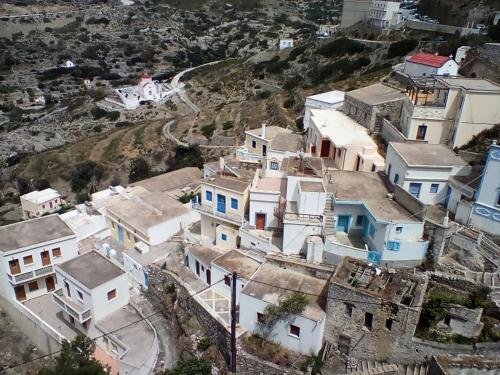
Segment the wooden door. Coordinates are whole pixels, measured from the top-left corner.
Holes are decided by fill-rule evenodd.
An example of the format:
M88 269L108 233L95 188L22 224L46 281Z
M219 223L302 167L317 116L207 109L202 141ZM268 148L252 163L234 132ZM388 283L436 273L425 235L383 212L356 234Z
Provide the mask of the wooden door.
M49 256L49 251L44 251L41 253L42 265L46 266L51 264L50 255Z
M328 157L330 152L330 140L326 139L323 139L321 145L320 157Z
M25 290L24 285L22 285L14 288L15 292L16 298L18 301L22 301L26 300L26 294Z
M18 259L14 259L14 260L9 261L10 273L13 275L17 274L21 272L19 260Z
M421 125L418 127L416 139L419 140L425 140L426 133L427 127L426 125Z
M264 230L265 226L265 223L266 215L261 213L257 213L256 216L256 229L263 230Z
M47 291L51 291L55 290L55 281L53 276L50 276L45 279L46 287Z

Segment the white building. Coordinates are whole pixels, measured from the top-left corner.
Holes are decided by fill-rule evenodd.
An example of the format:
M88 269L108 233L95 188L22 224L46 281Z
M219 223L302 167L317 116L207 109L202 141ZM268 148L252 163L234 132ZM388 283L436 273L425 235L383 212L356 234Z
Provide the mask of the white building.
M444 76L457 76L459 66L453 57L440 56L437 54L432 54L420 52L405 59L404 74L405 74L411 77L421 77Z
M305 104L305 110L303 122L303 129L307 131L310 125L311 113L311 109L341 109L344 101L345 92L336 90L306 97Z
M382 156L378 154L378 149L376 144L369 135L367 129L339 110L331 110L313 109L311 112L311 120L306 142L308 151L313 156L319 156L328 160L334 168L341 170L376 171L384 169L384 160Z
M25 301L43 295L56 289L61 281L55 278L54 269L55 265L73 258L78 255L77 239L72 230L62 221L58 215L52 215L0 227L0 253L1 257L0 284L0 294L7 300L17 299L19 301Z
M95 251L91 251L56 266L57 278L63 286L52 294L53 302L61 309L64 320L77 330L91 338L95 338L96 344L118 362L120 373L143 375L150 374L158 356L159 347L155 331L136 309L129 304L130 300L128 277L125 271ZM137 323L128 326L132 321Z
M388 146L386 160L386 173L392 184L397 184L425 204L442 204L445 202L448 189L448 182L451 176L465 176L470 173L471 168L468 164L445 145L435 144L407 143L399 143L391 142Z
M29 193L25 194L20 197L21 205L24 219L39 217L45 214L54 212L58 210L62 205L62 201L59 193L55 190L51 188L49 188L39 191L36 190Z
M291 38L282 38L280 39L279 40L279 50L289 49L294 47L294 40Z
M331 37L340 30L340 24L322 24L319 26L318 35L321 37L327 38Z
M455 61L460 65L463 63L466 57L468 52L473 48L469 46L462 46L458 48L457 49L455 56Z
M246 284L240 294L240 325L245 329L251 332L262 336L290 350L308 355L316 355L322 347L326 316L324 308L326 298L318 297L324 294L327 282L292 270L275 267L265 262ZM272 327L266 327L266 307L270 305L276 305L292 294L294 290L305 293L308 301L307 305L301 314L291 315L288 319L279 321Z
M116 89L115 91L126 109L133 110L137 108L141 105L149 102L162 103L166 101L175 91L166 83L154 81L152 79L146 72L137 86L133 86Z
M187 259L187 265L190 270L200 279L208 285L213 285L212 272L211 268L212 266L212 261L224 254L223 252L214 248L208 248L201 245L195 245L188 248L186 257Z
M62 66L65 68L73 68L77 66L72 62L72 61L68 60L67 61L66 60Z
M373 0L371 3L369 19L368 20L369 23L377 27L384 29L390 28L398 24L402 21L400 10L401 2L378 0Z
M479 229L497 236L500 235L500 147L495 143L490 146L487 160L479 188L477 192L470 216L470 224Z

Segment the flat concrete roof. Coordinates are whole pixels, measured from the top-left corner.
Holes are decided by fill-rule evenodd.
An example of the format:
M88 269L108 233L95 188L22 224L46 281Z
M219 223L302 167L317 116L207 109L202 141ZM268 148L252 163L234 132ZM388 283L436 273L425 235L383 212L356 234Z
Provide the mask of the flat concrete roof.
M308 192L325 192L324 184L320 181L316 182L308 181L299 181L299 183L301 191Z
M464 166L469 165L463 159L458 156L450 149L446 146L441 144L429 144L397 142L391 142L390 144L394 149L404 160L409 166L458 166Z
M284 159L282 165L287 166L287 175L290 176L318 177L322 177L323 173L323 166L321 158L307 157L301 159L297 157L293 158Z
M200 181L203 177L203 172L199 168L193 167L187 167L178 170L166 173L150 178L132 183L130 186L141 186L151 192L165 192L181 188L194 182Z
M303 137L302 135L290 133L291 134L281 134L273 139L270 146L271 150L281 151L296 152L300 152L303 148Z
M323 109L311 109L311 120L319 131L323 137L329 138L337 147L341 147L351 145L362 145L376 148L376 144L369 135L367 129L359 124L354 120L339 110Z
M277 126L266 126L265 129L265 137L262 138L264 138L268 140L272 140L278 135L279 135L285 134L293 132L291 130ZM262 137L262 126L258 128L252 129L246 131L246 133L252 135L260 137Z
M122 269L100 254L96 251L91 251L56 266L88 288L93 289L103 284L120 276L125 273Z
M270 304L276 305L283 299L297 291L305 293L309 303L301 315L305 316L316 321L322 320L325 315L324 305L326 306L326 292L327 280L323 280L291 270L274 266L265 262L247 283L240 293L242 293L264 301Z
M286 194L287 180L286 178L274 177L264 177L257 179L256 184L253 188L254 190L264 192L280 192L282 196Z
M459 87L463 88L467 90L476 91L487 91L500 92L500 85L492 81L484 79L476 78L472 78L456 77L458 78L450 77L440 77L439 79L444 82L450 86L455 87Z
M6 252L33 245L75 235L71 228L56 214L45 216L0 227L0 252Z
M396 273L390 272L385 268L372 265L362 261L348 257L344 257L341 263L337 268L331 281L333 283L337 283L370 295L388 300L408 306L421 306L427 286L427 279L423 276L401 271Z
M37 204L41 204L46 202L60 197L60 194L55 190L51 188L49 188L39 191L36 190L21 196L22 199L31 201L32 202Z
M318 94L306 97L306 101L308 99L323 102L329 104L335 104L344 101L345 93L345 92L337 90L332 91Z
M216 175L208 178L204 180L205 184L211 185L242 193L244 193L246 189L250 186L250 181L246 181L245 179L233 177L229 177Z
M129 187L126 192L109 197L105 205L107 211L121 220L126 224L136 229L146 233L150 227L160 224L179 216L189 213L189 209L166 193L161 193L150 192L141 186Z
M355 90L346 93L346 95L366 104L371 105L376 105L388 102L405 99L406 95L400 91L379 83L372 85L368 86Z
M218 251L201 245L194 245L188 249L188 252L191 253L198 259L205 264L208 265L214 260L223 255L223 252Z
M230 272L236 272L240 276L247 279L250 279L257 269L260 267L261 263L253 258L250 257L237 250L230 250L230 251L212 261L212 263Z
M343 201L353 201L364 202L370 211L380 220L402 222L419 222L419 220L408 211L396 202L387 198L388 188L381 175L371 172L345 171L329 171L325 177L324 182L327 192L334 193L336 200ZM329 178L331 175L331 184Z

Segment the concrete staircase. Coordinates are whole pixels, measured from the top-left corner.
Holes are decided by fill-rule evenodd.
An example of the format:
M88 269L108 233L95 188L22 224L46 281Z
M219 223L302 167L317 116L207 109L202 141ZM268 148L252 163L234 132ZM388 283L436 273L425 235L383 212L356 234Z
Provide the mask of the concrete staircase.
M356 368L347 368L347 374L352 375L375 375L379 374L390 375L426 375L427 371L427 364L407 365L403 365L389 364L381 362L373 361L358 361Z
M335 222L333 212L333 195L331 194L327 194L326 197L324 213L324 217L325 223L324 233L325 237L330 235L334 235L335 233Z
M417 365L398 365L399 369L398 375L426 375L427 371L427 365L425 364L421 364Z
M465 278L470 281L480 284L484 285L492 289L500 288L500 272L496 272L494 273L490 272L486 272L466 271L465 274Z

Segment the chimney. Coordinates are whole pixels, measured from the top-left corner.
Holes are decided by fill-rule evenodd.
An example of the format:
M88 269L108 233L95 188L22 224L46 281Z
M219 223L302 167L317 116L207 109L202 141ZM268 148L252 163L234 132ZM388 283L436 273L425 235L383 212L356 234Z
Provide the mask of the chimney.
M223 175L225 170L225 161L223 157L220 157L219 164L220 171L221 175Z
M264 123L262 123L261 137L264 138L266 137L266 124Z

